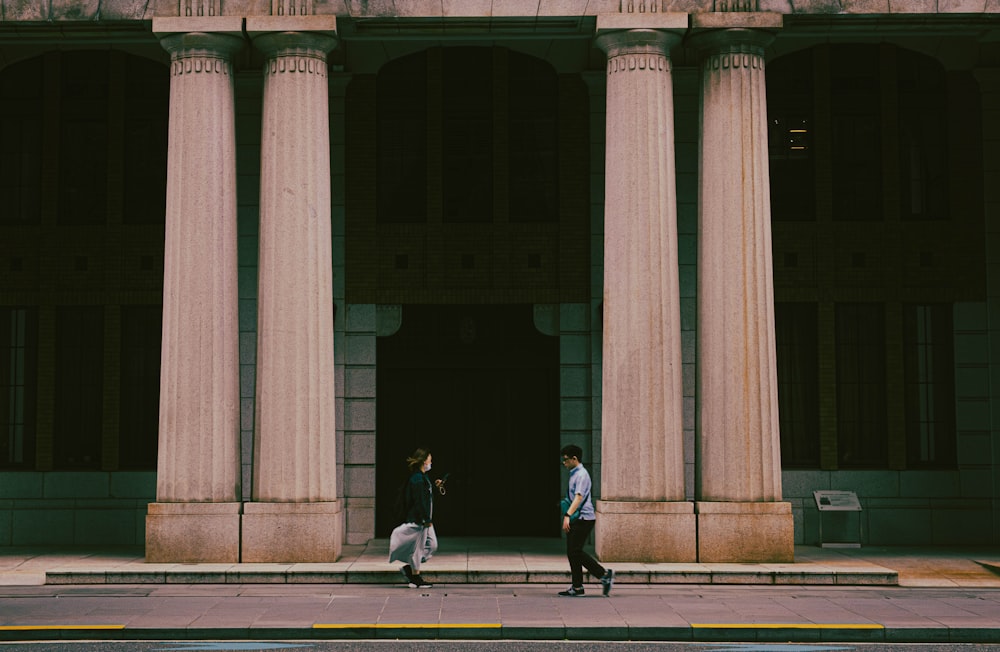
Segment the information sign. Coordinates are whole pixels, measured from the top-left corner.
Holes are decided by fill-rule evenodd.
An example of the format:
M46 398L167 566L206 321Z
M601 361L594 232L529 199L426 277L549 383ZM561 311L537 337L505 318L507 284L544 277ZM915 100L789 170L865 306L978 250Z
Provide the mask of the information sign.
M813 491L818 511L862 511L861 505L855 492L849 491L827 490Z
M860 513L862 508L856 493L852 491L836 490L818 490L813 492L817 508L819 512L819 525L820 547L860 548L862 537L862 522ZM823 512L859 512L856 517L858 522L858 542L824 542L823 533Z

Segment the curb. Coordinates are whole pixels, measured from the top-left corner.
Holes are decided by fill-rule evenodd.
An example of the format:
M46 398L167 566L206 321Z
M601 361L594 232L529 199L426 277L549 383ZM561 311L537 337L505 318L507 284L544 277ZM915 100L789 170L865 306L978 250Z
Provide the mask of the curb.
M591 626L506 626L499 624L384 624L343 624L323 626L282 628L278 627L248 628L129 628L109 625L27 626L0 626L0 642L78 640L408 640L438 639L442 640L625 641L817 643L822 642L879 643L1000 643L1000 629L987 627L937 628L884 627L876 624L862 625L773 624L714 626L707 625L630 627L626 626L595 627Z

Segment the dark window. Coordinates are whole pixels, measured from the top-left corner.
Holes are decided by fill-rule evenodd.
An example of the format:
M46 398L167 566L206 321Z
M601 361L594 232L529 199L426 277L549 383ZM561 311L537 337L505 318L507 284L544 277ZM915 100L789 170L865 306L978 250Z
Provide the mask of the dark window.
M919 220L936 220L947 219L949 215L948 153L947 148L948 127L947 112L948 87L946 74L941 64L926 56L904 50L897 50L897 80L899 96L899 161L900 211L902 219Z
M841 468L861 468L884 467L887 461L886 360L884 304L868 303L844 303L836 305L836 355L838 459Z
M385 65L377 77L377 220L381 223L425 223L432 214L446 223L492 223L498 210L505 211L510 222L533 223L558 221L559 168L558 147L559 79L552 67L539 59L499 48L455 47L434 49L401 58ZM428 189L440 187L440 206ZM495 201L498 192L505 194L506 206Z
M42 57L15 64L0 74L0 225L37 224L40 220L41 206L42 98L42 82L43 78Z
M817 309L816 304L806 303L776 303L775 316L778 392L782 466L786 468L818 468L820 461L819 435L818 348Z
M511 222L554 222L558 220L558 135L556 118L558 111L558 80L554 70L546 62L511 51L508 58L508 118L509 218Z
M768 128L772 219L779 221L813 221L816 216L815 203L813 103L813 50L782 57L769 65L767 73Z
M55 404L54 423L54 464L56 469L92 469L100 467L101 451L103 403L103 369L104 329L103 306L65 306L57 308L56 333Z
M956 463L954 366L952 308L951 304L936 304L914 305L905 305L904 316L904 347L905 401L908 465L912 467L951 467Z
M124 121L124 207L123 222L127 224L157 224L165 221L169 92L169 74L167 66L136 57L126 57L126 66Z
M59 201L58 220L61 225L86 225L105 224L107 217L108 149L108 119L109 75L108 52L75 52L60 59L60 80Z
M427 215L427 53L421 52L387 64L377 77L377 218L380 223L425 223Z
M494 99L493 50L486 48L448 48L443 51L442 158L443 222L488 223L493 221L493 125Z
M881 88L879 46L851 44L831 46L831 104L832 190L834 219L846 221L877 221L883 219L882 190L882 141Z
M119 464L122 469L156 469L158 424L162 307L157 306L123 306L121 317L121 391L119 445Z
M0 429L0 468L33 468L35 448L35 429L37 370L37 313L33 308L0 308Z

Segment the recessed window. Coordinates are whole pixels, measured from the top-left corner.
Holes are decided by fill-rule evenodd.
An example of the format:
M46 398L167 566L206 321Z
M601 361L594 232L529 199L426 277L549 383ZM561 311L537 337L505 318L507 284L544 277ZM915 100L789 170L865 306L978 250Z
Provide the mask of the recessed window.
M57 469L100 469L103 426L104 382L104 306L62 306L57 309L56 318L54 444L53 448L54 464Z
M0 311L0 468L29 468L33 466L35 450L35 428L37 369L37 318L35 309L19 307L2 307Z
M123 306L121 313L121 398L119 418L119 466L123 469L156 469L157 455L162 308L159 304L146 306Z
M915 467L952 467L956 461L955 438L955 402L952 309L951 304L912 304L904 306L904 359L907 449L908 465Z
M880 303L842 303L836 305L836 364L838 455L838 465L843 468L863 468L884 467L887 460L886 361L885 324L884 305Z
M819 418L817 306L813 303L776 303L775 308L775 330L781 449L782 467L793 468L818 468L820 463L820 437Z

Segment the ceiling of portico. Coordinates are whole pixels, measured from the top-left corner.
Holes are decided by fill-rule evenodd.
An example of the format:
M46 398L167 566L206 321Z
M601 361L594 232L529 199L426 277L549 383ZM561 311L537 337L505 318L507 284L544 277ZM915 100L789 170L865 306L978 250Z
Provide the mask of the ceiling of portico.
M349 72L361 74L377 72L380 67L391 60L428 48L465 46L504 47L548 61L559 72L575 72L591 68L594 63L592 42L596 20L594 16L535 17L429 18L370 17L338 19L339 52L335 55Z
M792 14L783 16L783 25L769 49L768 58L772 59L792 52L825 43L889 43L928 55L940 61L946 69L956 70L969 69L983 65L997 65L991 53L1000 43L1000 15L994 14L965 15L933 13L914 15L840 15Z

